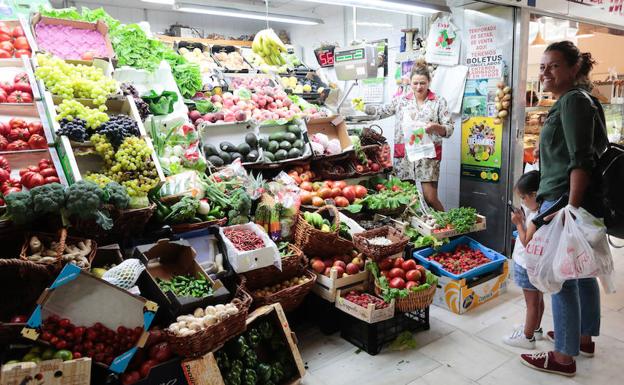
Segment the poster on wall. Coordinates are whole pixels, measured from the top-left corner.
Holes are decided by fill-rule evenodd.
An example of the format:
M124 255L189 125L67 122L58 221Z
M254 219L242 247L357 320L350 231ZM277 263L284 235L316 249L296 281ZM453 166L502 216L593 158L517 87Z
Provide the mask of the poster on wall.
M501 32L496 24L490 24L469 28L466 32L466 64L469 68L468 79L500 79L504 76L503 69L503 43L508 39L504 39L500 36Z
M502 124L494 124L495 118L491 117L480 116L468 118L462 122L461 165L461 176L486 182L493 183L498 183L501 175L502 149Z
M464 93L464 97L462 107L462 114L464 118L480 116L495 117L497 113L495 101L497 88L498 79L470 79L466 81Z
M456 33L457 29L451 21L449 16L442 16L431 23L427 41L425 58L428 63L451 66L458 64L461 44L459 37Z

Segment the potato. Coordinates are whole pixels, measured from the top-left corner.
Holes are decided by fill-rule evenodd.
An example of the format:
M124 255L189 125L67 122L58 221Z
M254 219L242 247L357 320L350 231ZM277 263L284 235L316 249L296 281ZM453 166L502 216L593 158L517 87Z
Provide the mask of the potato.
M200 318L198 317L203 317L205 314L203 309L201 308L196 308L193 314L194 316Z
M508 111L506 110L502 110L498 113L498 117L500 118L504 118L508 116Z
M495 98L495 102L500 102L501 100L497 95Z
M203 323L204 327L208 327L216 323L218 318L213 315L207 315L202 318L202 325Z
M203 327L203 322L200 322L196 321L189 324L189 329L197 331L201 330Z

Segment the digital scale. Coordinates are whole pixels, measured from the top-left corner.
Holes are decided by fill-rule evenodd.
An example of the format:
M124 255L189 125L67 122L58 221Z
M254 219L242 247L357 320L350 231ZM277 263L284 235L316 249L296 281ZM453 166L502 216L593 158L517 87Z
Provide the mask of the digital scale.
M377 67L378 69L376 47L372 45L364 44L342 48L336 47L333 52L334 66L336 73L337 79L345 81L373 78L377 77Z

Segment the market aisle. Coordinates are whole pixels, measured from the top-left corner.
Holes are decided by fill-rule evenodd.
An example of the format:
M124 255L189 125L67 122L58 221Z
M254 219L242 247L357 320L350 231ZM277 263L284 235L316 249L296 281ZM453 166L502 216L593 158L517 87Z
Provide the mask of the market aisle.
M514 325L522 322L524 315L524 304L521 291L513 285L503 296L464 315L459 316L435 307L431 308L431 330L415 334L418 349L395 353L386 349L376 356L370 356L340 338L339 333L326 337L316 329L308 329L298 334L301 353L309 371L304 379L303 385L341 385L346 384L369 385L432 385L436 384L471 385L551 385L566 384L571 385L620 383L619 366L624 360L624 249L613 249L616 271L616 284L620 291L610 295L602 295L602 334L597 340L596 358L578 358L577 363L577 375L571 379L530 370L520 363L518 356L523 350L505 345L500 340ZM545 330L552 330L552 315L548 298L543 325ZM553 345L546 341L539 341L538 350L549 350Z

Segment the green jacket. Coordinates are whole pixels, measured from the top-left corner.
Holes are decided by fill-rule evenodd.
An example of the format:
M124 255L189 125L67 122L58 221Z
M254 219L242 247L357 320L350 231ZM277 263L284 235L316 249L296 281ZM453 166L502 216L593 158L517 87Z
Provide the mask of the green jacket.
M589 99L579 89L573 89L562 96L551 109L540 134L540 181L538 193L538 199L545 200L556 200L569 191L569 174L574 169L580 168L591 172L595 165L595 156L597 152L602 152L608 143L607 134L604 129L604 113L598 100L592 97L595 107L599 109L597 114ZM598 119L602 119L602 123Z

